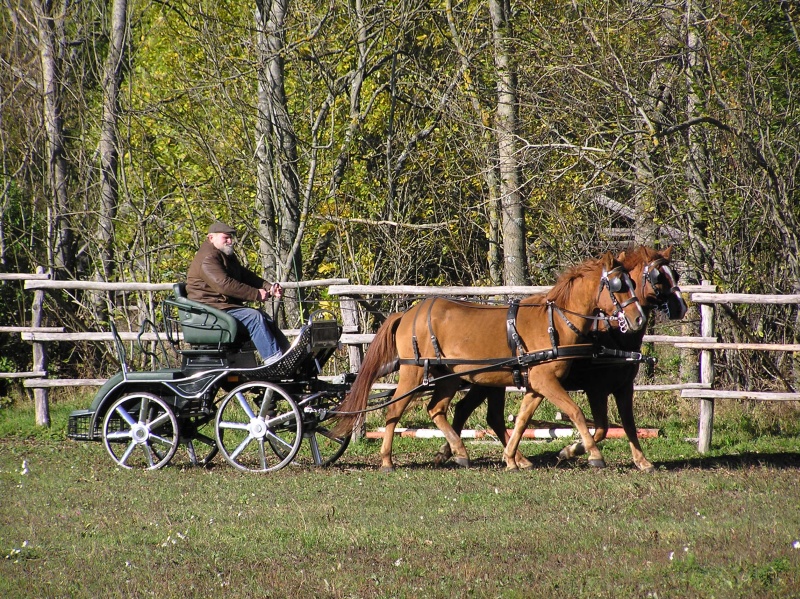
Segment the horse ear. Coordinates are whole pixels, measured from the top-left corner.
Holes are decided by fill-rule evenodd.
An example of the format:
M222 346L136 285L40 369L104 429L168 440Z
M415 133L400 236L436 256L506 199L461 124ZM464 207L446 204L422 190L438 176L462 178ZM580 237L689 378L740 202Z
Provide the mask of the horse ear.
M604 267L609 271L612 267L614 262L614 258L613 254L608 250L602 257L602 262Z
M662 256L668 260L669 260L674 246L671 245L665 249L662 253Z
M616 259L620 262L624 262L627 256L627 251L625 250L623 250L617 257Z

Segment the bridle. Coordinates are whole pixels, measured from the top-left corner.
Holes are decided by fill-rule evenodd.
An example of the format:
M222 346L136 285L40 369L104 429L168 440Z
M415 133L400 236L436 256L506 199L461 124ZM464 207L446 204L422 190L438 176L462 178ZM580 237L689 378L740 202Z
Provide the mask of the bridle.
M678 275L671 270L668 260L662 258L657 258L643 267L642 280L642 293L644 294L648 283L656 296L656 309L666 314L667 318L671 318L669 306L668 297L672 295L680 295L680 290L678 283ZM669 287L669 291L665 293L660 293L657 287L661 275L665 277Z
M646 317L635 291L634 286L627 270L621 265L607 271L604 267L600 281L600 288L598 292L598 301L605 287L608 291L611 301L615 308L615 313L609 317L617 321L620 332L625 333L628 331L628 322L626 317L624 311L628 306L635 303L639 312L641 319L646 321ZM616 294L622 292L626 287L629 293L629 298L621 302L617 299Z

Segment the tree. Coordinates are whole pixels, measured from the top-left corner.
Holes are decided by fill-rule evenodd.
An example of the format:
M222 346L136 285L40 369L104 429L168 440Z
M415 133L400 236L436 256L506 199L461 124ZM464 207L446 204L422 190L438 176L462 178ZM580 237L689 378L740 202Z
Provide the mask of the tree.
M497 140L497 149L502 221L502 239L504 259L504 282L508 285L523 285L528 282L523 204L519 174L519 153L517 140L519 136L516 85L516 72L509 41L513 38L510 4L509 0L489 0L488 4L492 22L494 58L497 81L497 103L495 117L495 133Z
M118 132L119 108L119 96L127 28L127 0L113 0L110 20L110 35L102 83L104 96L100 135L99 150L101 166L100 193L101 199L96 236L99 248L100 268L104 280L110 280L115 270L114 264L115 254L113 244L114 222L117 212L119 200L119 183L118 179L119 157Z
M70 220L70 209L67 184L68 174L62 106L63 83L61 75L66 47L63 25L67 4L61 5L61 11L57 12L52 0L32 0L38 35L38 44L41 63L41 77L42 109L47 139L47 180L50 199L49 212L48 250L52 253L48 260L61 275L73 272L75 254L73 229Z

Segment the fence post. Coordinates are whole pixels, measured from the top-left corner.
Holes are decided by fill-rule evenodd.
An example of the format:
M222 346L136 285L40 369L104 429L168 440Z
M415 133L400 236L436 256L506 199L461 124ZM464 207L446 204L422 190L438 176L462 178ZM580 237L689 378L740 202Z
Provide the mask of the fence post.
M50 427L50 419L48 395L48 389L44 388L34 388L35 415L36 425L46 427ZM48 359L46 342L33 341L33 372L46 372ZM41 327L43 318L44 290L39 289L34 292L34 297L32 307L32 327ZM44 274L44 268L40 266L37 269L37 274Z
M704 398L700 400L700 408L698 438L698 453L707 453L710 449L713 429L714 399ZM703 349L700 353L700 382L705 384L712 385L714 380L713 350ZM715 309L712 304L701 304L700 310L701 318L701 337L714 337L714 325ZM703 280L701 284L710 285L710 281Z
M354 297L346 296L341 296L340 307L342 317L343 325L347 330L359 330L358 305ZM349 372L356 373L360 370L363 356L363 346L359 345L348 345L349 365ZM362 414L354 425L352 437L356 440L364 437L366 433L366 423Z

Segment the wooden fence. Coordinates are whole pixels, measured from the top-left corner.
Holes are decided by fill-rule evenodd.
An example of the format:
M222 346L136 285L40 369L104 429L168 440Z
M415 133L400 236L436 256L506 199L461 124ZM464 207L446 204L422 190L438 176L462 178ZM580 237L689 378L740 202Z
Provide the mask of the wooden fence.
M765 295L717 293L716 287L705 282L700 285L681 286L689 301L700 306L700 336L645 335L644 343L665 344L692 351L689 355L697 355L697 381L652 385L635 385L635 391L674 391L699 401L698 450L702 454L709 450L712 438L714 403L716 399L739 399L765 401L800 401L800 393L714 389L714 352L747 350L800 352L800 344L722 343L715 334L715 306L719 304L800 304L800 295ZM61 341L112 341L111 332L70 332L58 327L43 327L43 295L46 290L72 290L159 293L172 291L172 284L110 283L79 281L54 281L40 272L35 275L0 275L0 281L24 281L25 289L34 293L30 326L0 326L0 334L18 334L33 347L33 368L30 372L0 373L0 377L24 378L24 387L33 389L38 424L49 425L47 390L54 387L73 386L100 386L106 379L47 379L47 343ZM498 287L362 286L349 284L344 279L281 283L286 288L327 287L328 295L338 298L343 326L342 344L348 348L350 372L358 372L365 347L375 335L361 331L365 304L388 299L392 300L438 295L473 298L523 296L548 290L550 286ZM123 341L135 340L138 335L133 332L121 332ZM156 340L156 333L145 333L141 339L148 341Z

